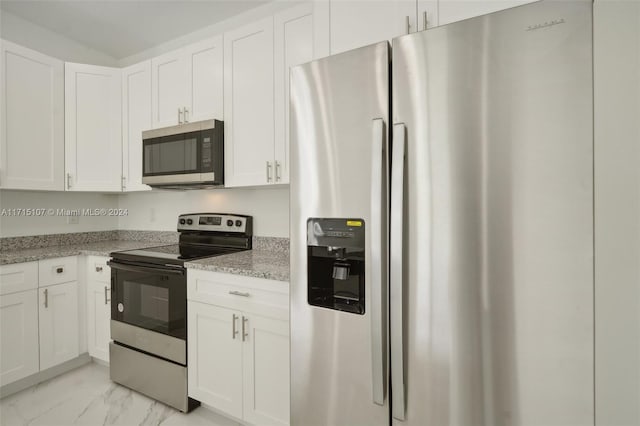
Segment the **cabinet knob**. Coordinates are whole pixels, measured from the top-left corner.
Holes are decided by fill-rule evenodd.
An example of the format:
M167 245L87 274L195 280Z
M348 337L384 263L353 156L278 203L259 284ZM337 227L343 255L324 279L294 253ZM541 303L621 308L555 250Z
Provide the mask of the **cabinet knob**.
M95 268L96 272L101 272L103 271L103 267L101 266L96 266Z
M64 272L64 268L63 267L59 267L57 268L56 269L56 273L60 274Z

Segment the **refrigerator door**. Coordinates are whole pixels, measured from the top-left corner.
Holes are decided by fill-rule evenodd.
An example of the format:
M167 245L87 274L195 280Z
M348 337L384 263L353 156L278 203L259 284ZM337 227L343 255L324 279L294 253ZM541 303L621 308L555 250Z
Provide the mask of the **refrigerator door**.
M399 210L392 200L390 226L404 229L399 243L392 233L391 254L393 259L395 242L406 254L398 271L391 264L391 340L393 424L419 426L466 425L585 425L594 423L593 246L592 1L553 1L536 3L398 38L393 41L393 144L406 143L405 179L392 179L401 158L393 158L391 195L404 194L404 204Z
M292 161L290 191L291 307L291 425L389 425L387 351L387 218L387 141L389 106L389 44L384 42L291 68L291 157Z

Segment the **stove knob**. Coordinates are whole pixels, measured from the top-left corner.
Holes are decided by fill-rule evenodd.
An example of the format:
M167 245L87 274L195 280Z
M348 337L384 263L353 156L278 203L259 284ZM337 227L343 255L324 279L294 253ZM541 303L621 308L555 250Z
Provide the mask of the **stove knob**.
M191 219L187 219L187 225L191 225L193 224L193 220Z
M234 223L233 220L229 219L228 221L227 219L227 225L228 227L232 227Z
M242 221L240 220L236 220L235 222L235 226L238 227L242 226Z
M181 225L184 225L186 221L184 220L186 219L180 219L179 222Z

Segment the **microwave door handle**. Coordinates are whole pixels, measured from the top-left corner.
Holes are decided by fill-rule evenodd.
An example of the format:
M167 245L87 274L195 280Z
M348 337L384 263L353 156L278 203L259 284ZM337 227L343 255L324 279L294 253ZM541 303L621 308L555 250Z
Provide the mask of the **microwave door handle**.
M160 267L156 268L155 267L151 267L132 265L125 264L114 261L108 261L107 265L114 269L133 272L154 273L177 275L184 275L184 271L182 268L178 269L172 269Z

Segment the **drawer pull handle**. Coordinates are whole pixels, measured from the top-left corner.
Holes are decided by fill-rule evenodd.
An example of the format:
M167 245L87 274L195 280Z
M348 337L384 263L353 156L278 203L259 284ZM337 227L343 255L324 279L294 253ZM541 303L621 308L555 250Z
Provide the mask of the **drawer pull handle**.
M64 272L64 268L63 267L60 267L56 268L56 273L58 273L59 274Z
M104 304L107 305L110 300L108 297L108 290L109 290L107 286L105 286L104 289Z
M96 272L101 272L103 271L103 267L101 266L96 266L95 268Z
M47 308L48 308L48 289L45 289L44 292L44 296L45 298L44 303L44 307Z
M246 297L250 297L250 293L246 292L234 291L229 291L229 294L237 296Z

